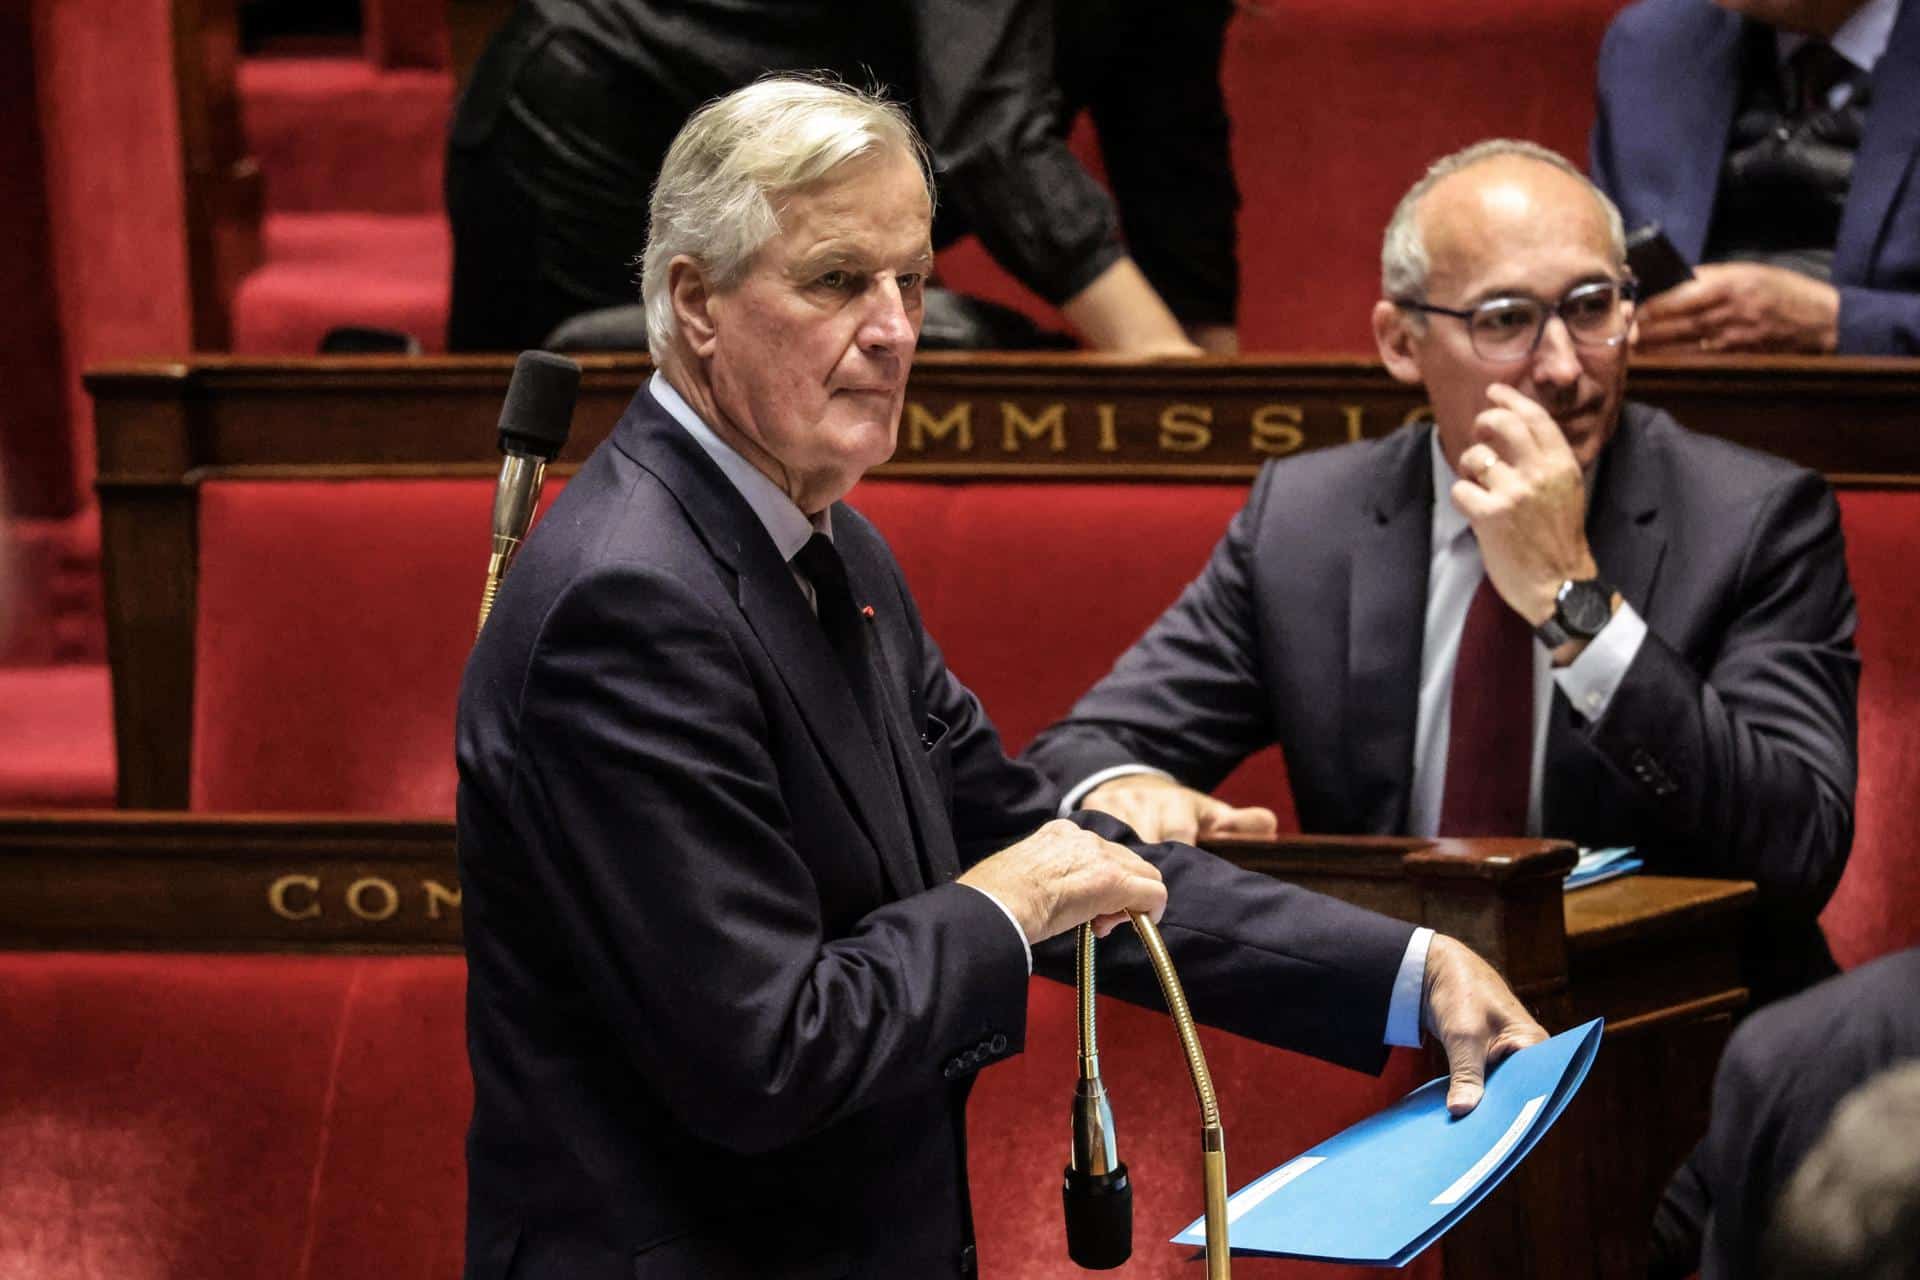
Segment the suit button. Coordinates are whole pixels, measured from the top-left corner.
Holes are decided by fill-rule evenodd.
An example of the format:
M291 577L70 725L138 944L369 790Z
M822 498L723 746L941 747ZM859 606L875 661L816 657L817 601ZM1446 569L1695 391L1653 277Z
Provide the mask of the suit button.
M996 1055L1005 1053L1008 1047L1008 1042L1005 1034L995 1033L989 1042L990 1050Z

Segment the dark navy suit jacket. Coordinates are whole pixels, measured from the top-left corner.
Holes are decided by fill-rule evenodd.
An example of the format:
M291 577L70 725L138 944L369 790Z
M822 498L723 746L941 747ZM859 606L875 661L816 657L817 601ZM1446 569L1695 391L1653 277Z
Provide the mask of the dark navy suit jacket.
M458 716L458 836L469 969L468 1032L476 1102L469 1138L468 1276L545 1278L959 1276L971 1265L962 1103L975 1070L1023 1048L1027 976L1018 931L989 899L952 878L1052 817L1058 794L1036 770L1009 761L977 701L947 670L881 537L844 504L831 517L856 599L870 605L896 789L824 633L763 525L709 457L644 391L528 539L467 666ZM1171 901L1163 926L1198 1017L1221 1027L1368 1070L1381 1066L1387 1002L1412 927L1254 875L1182 846L1142 846L1167 877ZM1158 990L1138 943L1125 930L1101 948L1102 990L1156 1004ZM1071 939L1035 949L1044 972L1071 972ZM1120 823L1088 816L1087 824L1131 841Z
M1753 930L1749 980L1766 997L1834 971L1814 919L1839 878L1851 843L1856 764L1855 612L1834 496L1815 473L1681 428L1665 413L1628 401L1594 479L1587 531L1599 568L1648 623L1649 633L1599 721L1585 721L1555 689L1543 773L1544 834L1593 846L1638 845L1654 871L1753 879L1761 885L1763 926ZM1411 792L1434 493L1428 428L1406 428L1384 438L1269 463L1201 575L1068 715L1037 738L1025 756L1067 787L1101 769L1135 761L1159 767L1191 786L1211 790L1248 754L1275 742L1283 749L1299 821L1308 832L1389 834L1406 830Z
M1749 1017L1730 1040L1717 1072L1708 1134L1693 1158L1709 1198L1700 1280L1733 1280L1765 1274L1763 1244L1779 1196L1848 1093L1888 1067L1920 1056L1920 947L1880 958Z
M1599 59L1596 120L1591 141L1592 177L1619 205L1630 227L1657 220L1682 256L1697 264L1709 235L1724 154L1736 107L1748 20L1704 0L1642 0L1619 13L1606 34ZM1835 247L1832 281L1840 291L1839 351L1851 354L1920 354L1920 89L1920 0L1904 0L1885 52L1873 72L1871 105Z

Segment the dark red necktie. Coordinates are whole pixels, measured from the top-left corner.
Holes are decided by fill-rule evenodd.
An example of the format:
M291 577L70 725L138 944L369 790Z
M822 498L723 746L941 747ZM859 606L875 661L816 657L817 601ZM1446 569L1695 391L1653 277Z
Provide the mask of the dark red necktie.
M1439 831L1445 836L1522 836L1526 829L1533 729L1534 635L1527 622L1501 599L1489 578L1484 577L1471 602L1462 632L1452 685L1449 741Z

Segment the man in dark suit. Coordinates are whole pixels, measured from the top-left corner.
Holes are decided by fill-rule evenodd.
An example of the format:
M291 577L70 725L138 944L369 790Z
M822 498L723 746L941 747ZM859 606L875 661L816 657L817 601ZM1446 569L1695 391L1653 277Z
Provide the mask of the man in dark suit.
M1707 1211L1705 1246L1699 1258L1701 1280L1731 1280L1768 1274L1765 1243L1783 1192L1826 1129L1845 1096L1884 1069L1905 1062L1920 1062L1920 949L1909 949L1874 961L1754 1014L1740 1026L1728 1046L1715 1079L1709 1132L1695 1161L1702 1179ZM1909 1169L1920 1132L1879 1133L1880 1143L1905 1153ZM1691 1270L1683 1261L1666 1272L1679 1277ZM1871 1240L1858 1240L1854 1249L1866 1253ZM1863 1222L1876 1215L1859 1205ZM1893 1224L1883 1220L1877 1229L1887 1232ZM1828 1217L1845 1205L1828 1205ZM1805 1269L1796 1274L1835 1274Z
M1544 1035L1492 971L1457 942L1240 871L1187 847L1145 845L1111 818L1049 821L1058 796L1037 772L1007 760L980 706L946 669L881 538L839 499L893 448L931 254L927 156L898 108L833 86L780 78L740 90L694 116L672 146L655 189L642 288L659 372L543 519L508 579L465 673L458 726L459 822L475 1111L468 1142L470 1277L965 1276L975 1270L965 1173L963 1101L977 1069L1021 1049L1029 964L1066 972L1071 956L1039 944L1091 921L1104 933L1131 911L1159 917L1199 1018L1365 1069L1427 1025L1448 1048L1456 1109L1476 1103L1484 1063ZM1154 982L1137 942L1123 937L1102 950L1104 989L1149 999Z
M1920 354L1920 1L1889 0L1641 0L1615 18L1601 50L1591 172L1633 225L1658 221L1682 256L1699 266L1695 280L1650 300L1640 313L1640 343L1646 347L1728 351L1773 350L1875 354Z
M1231 809L1205 794L1249 753L1276 741L1284 753L1300 822L1307 831L1475 835L1537 833L1595 846L1636 845L1653 870L1755 879L1764 905L1749 945L1749 980L1763 999L1834 971L1815 918L1841 872L1851 842L1857 679L1853 606L1834 497L1817 474L1683 429L1661 411L1623 401L1631 312L1618 213L1566 160L1526 143L1493 142L1442 159L1404 198L1384 238L1382 299L1372 316L1380 353L1396 379L1425 386L1437 425L1268 464L1199 579L1028 754L1078 803L1120 816L1145 836L1180 839L1271 824L1270 812Z

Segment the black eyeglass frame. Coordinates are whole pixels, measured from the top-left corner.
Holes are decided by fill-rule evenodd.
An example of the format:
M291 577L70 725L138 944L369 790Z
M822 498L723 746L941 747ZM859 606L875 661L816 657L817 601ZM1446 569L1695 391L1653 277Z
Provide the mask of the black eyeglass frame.
M1524 352L1508 357L1489 357L1480 352L1476 343L1473 350L1482 359L1497 363L1516 363L1531 358L1537 350L1550 319L1558 315L1566 326L1569 337L1575 344L1592 347L1617 347L1624 341L1631 325L1612 338L1583 339L1566 320L1563 311L1568 302L1585 290L1603 285L1618 290L1617 303L1634 304L1638 299L1638 283L1630 277L1623 280L1589 281L1571 288L1552 306L1545 305L1534 335ZM1472 340L1472 319L1484 308L1494 302L1515 300L1515 294L1488 299L1475 307L1467 309L1451 308L1408 299L1393 299L1395 307L1427 314L1449 316L1467 322L1470 344ZM1527 298L1535 303L1542 300Z

